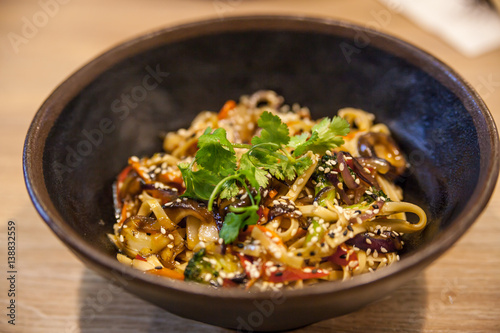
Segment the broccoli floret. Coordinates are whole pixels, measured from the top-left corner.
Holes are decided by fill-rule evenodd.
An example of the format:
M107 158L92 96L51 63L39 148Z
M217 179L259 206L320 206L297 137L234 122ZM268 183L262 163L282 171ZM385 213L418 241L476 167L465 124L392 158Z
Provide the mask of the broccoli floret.
M216 287L222 286L224 279L230 277L232 278L241 276L243 270L237 257L231 254L227 253L223 255L219 254L211 254L207 253L206 249L202 249L195 253L187 265L184 272L185 280L188 281L193 281L206 284L210 284Z

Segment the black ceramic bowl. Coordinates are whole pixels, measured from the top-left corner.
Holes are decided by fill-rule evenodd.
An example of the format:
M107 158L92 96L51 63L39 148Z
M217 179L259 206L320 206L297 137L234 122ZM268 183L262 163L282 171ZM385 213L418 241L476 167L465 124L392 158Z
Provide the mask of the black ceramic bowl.
M469 85L447 66L428 54L398 39L361 27L334 21L297 17L243 17L194 23L158 31L127 42L100 56L74 74L53 92L37 113L27 135L24 154L24 170L28 191L38 212L59 238L87 265L102 275L119 281L131 292L177 315L217 325L245 330L273 330L294 328L353 311L385 295L415 275L450 247L470 226L484 208L493 190L499 171L498 135L493 120L485 105ZM408 248L401 261L387 268L343 282L329 282L299 290L290 290L279 293L249 293L242 290L219 290L144 274L121 264L115 258L116 250L106 237L114 223L111 183L131 155L148 155L161 149L160 133L187 126L197 113L205 109L216 110L228 99L251 93L260 89L272 89L283 95L288 102L309 106L314 118L334 115L339 108L350 106L367 110L389 126L413 165L403 184L407 200L425 207L430 224Z

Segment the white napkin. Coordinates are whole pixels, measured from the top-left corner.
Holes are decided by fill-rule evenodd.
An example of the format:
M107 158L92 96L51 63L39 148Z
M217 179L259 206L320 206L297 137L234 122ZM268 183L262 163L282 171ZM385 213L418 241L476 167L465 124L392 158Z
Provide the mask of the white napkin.
M473 0L378 0L387 6L391 11L401 13L425 29L437 35L457 50L466 56L471 57L475 57L500 47L500 15L487 6Z

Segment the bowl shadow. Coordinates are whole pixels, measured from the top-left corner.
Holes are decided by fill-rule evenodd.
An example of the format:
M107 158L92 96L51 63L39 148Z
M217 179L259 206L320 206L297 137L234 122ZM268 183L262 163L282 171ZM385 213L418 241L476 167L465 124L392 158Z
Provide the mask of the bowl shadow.
M234 330L213 326L174 315L125 291L122 286L115 282L106 280L88 269L84 269L79 290L79 306L80 310L78 323L81 333L112 332L128 333L143 332L151 333L166 332L233 332ZM425 322L427 298L426 286L424 273L420 273L385 298L368 305L358 311L339 317L327 320L294 330L288 332L300 333L333 331L338 332L399 332L406 329L416 332L420 332Z

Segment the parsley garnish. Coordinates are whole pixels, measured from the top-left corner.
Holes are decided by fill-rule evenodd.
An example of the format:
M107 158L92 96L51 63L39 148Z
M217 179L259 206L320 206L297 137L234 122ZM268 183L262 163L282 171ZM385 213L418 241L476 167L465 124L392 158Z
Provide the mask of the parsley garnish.
M258 121L258 125L261 129L261 136L252 138L251 144L240 144L232 143L227 139L226 132L222 127L212 131L209 127L198 139L198 150L193 161L189 163L180 163L179 168L182 174L186 189L182 196L200 200L208 201L208 210L211 211L216 198L227 199L235 197L243 188L252 203L244 207L238 207L230 206L219 235L227 245L236 239L240 230L246 226L256 224L259 218L258 211L261 199L258 188L267 186L271 175L280 180L286 179L292 181L313 163L307 154L308 150L321 155L327 151L343 144L342 136L348 135L349 129L349 123L340 117L326 118L312 128L311 135L305 133L301 135L290 137L288 126L282 122L279 117L269 112L263 112ZM244 148L249 150L237 160L234 148Z

